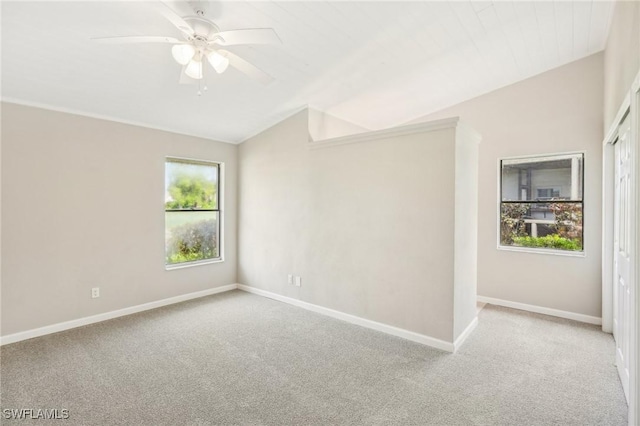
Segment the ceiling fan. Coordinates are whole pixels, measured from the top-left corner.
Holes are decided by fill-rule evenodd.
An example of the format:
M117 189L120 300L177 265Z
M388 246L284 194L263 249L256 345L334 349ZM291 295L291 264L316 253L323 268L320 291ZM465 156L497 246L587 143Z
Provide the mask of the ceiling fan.
M196 7L194 11L195 15L181 17L162 1L154 3L159 12L181 32L184 40L168 36L120 36L91 38L95 41L104 44L160 43L173 44L171 51L173 57L176 62L183 66L180 78L180 83L200 82L204 74L205 60L219 74L223 73L230 65L250 77L266 85L273 81L272 77L249 62L224 48L228 46L260 44L281 44L281 40L272 28L260 28L220 31L219 27L212 21L206 18L204 9Z

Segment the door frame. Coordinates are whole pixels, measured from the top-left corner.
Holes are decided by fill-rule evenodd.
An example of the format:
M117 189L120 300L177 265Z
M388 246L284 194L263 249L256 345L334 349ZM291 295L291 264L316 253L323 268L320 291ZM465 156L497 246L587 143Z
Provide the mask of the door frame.
M640 165L640 71L635 79L605 137L603 143L603 221L602 236L603 240L602 265L602 330L612 334L613 322L613 294L614 206L614 149L613 144L616 140L618 128L626 114L629 113L631 118L631 181L633 185L630 192L630 212L632 219L630 233L631 238L630 245L631 252L630 277L630 283L633 287L633 299L630 305L630 353L629 414L629 425L635 425L640 418L640 358L640 339L638 323L640 319L640 287L637 273L640 269L640 218L638 214L640 210L640 176L638 172Z

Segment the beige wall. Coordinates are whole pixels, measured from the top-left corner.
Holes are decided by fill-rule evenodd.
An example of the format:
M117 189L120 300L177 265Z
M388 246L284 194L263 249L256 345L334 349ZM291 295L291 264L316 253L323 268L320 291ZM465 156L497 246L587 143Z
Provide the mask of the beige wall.
M239 145L239 279L240 283L450 342L454 336L454 281L455 133L453 128L309 150L308 144L308 115L304 111ZM475 293L468 297L463 293L475 290L475 273L471 282L462 282L469 277L459 276L461 306L457 320L466 327L475 316ZM302 287L287 285L287 274L302 276ZM470 252L461 254L462 262L471 256Z
M478 219L478 173L479 143L482 137L474 131L469 135L470 130L464 125L459 125L456 132L455 161L455 209L454 216L455 220L454 231L454 327L453 334L454 340L460 336L477 316L477 255ZM425 166L431 167L430 163L424 162Z
M604 132L608 131L624 98L629 92L632 82L640 70L640 1L618 1L615 6L614 12L606 47L604 61Z
M370 131L367 129L313 108L308 108L309 132L310 140L317 141L327 139L340 137Z
M2 223L2 176L3 172L2 167L2 130L3 124L2 116L3 104L4 103L0 102L0 337L2 334L2 287L3 289L2 282Z
M150 129L63 113L4 103L2 107L2 335L5 335L236 282L236 210L237 146ZM166 271L164 265L164 156L176 156L224 162L226 167L225 186L225 262L188 268ZM101 297L94 300L90 297L92 287L100 287Z
M425 121L450 116L459 116L483 135L480 150L479 175L478 295L600 317L601 313L601 179L603 116L603 54L600 53L419 119L413 122ZM503 251L497 249L498 186L498 159L505 157L571 151L585 151L585 226L584 233L586 257L572 257Z

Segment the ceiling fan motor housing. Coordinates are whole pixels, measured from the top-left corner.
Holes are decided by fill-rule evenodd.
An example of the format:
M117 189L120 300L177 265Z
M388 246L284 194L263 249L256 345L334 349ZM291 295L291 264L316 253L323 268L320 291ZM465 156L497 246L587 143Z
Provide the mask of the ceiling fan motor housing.
M188 37L189 40L192 40L197 43L200 42L204 42L205 44L213 40L220 31L219 27L213 22L207 19L200 16L191 16L183 18L191 27L194 31L195 35Z

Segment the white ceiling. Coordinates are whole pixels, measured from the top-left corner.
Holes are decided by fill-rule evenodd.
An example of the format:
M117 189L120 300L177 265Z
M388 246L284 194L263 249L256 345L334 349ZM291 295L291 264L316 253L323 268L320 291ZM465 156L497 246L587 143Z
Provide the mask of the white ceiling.
M172 60L169 44L99 45L88 38L121 35L166 35L179 37L178 31L149 4L142 2L2 2L2 99L45 106L230 142L240 142L277 122L307 104L372 130L396 125L603 50L613 4L605 1L386 2L304 1L290 2L261 1L204 2L208 16L223 30L250 27L274 27L283 42L282 46L229 47L273 76L276 81L265 87L231 68L221 76L210 73L207 92L198 98L195 86L177 84L181 67ZM182 15L192 14L188 3L167 2Z

